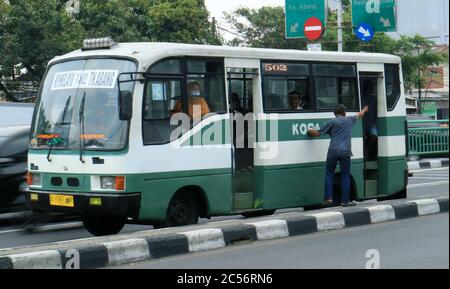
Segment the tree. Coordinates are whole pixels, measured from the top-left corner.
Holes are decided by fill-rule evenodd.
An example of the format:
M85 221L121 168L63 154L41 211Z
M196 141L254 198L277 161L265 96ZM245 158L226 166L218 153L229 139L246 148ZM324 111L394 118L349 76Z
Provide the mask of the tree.
M231 25L238 36L228 42L229 45L265 48L296 49L306 49L306 41L302 39L297 39L287 40L285 37L285 14L283 7L263 7L257 10L244 7L240 7L231 13L225 13L225 18Z
M416 35L411 37L407 36L403 36L397 41L395 49L395 54L399 55L402 59L402 66L405 86L407 90L418 89L419 103L419 114L421 111L421 93L424 86L424 80L423 73L426 68L438 65L447 61L448 55L438 51L433 50L434 43L420 35Z
M154 5L150 9L149 14L151 21L152 41L178 42L200 44L213 44L220 45L222 41L220 36L215 29L215 23L208 20L209 13L205 5L204 0L156 0Z
M82 38L83 30L80 24L69 17L62 9L63 5L61 1L53 0L37 0L29 1L12 0L8 3L3 1L0 7L0 56L0 84L2 79L14 79L25 71L28 79L40 81L44 73L48 61L53 57L74 49L78 46ZM9 99L15 100L3 82L0 87Z
M151 37L151 20L149 16L150 10L155 1L151 0L80 0L80 12L74 15L75 20L83 27L86 37L91 38L110 36L116 41L121 42L150 41Z
M22 78L40 80L43 76L48 61L55 56L80 48L83 39L88 38L111 36L118 42L160 41L194 43L201 44L221 44L221 38L215 28L215 22L209 20L209 15L203 0L81 0L80 5L80 12L70 16L66 10L66 0L9 0L11 1L0 0L0 67L0 91L4 92L10 100L14 98L5 84L5 79L15 79L19 74Z

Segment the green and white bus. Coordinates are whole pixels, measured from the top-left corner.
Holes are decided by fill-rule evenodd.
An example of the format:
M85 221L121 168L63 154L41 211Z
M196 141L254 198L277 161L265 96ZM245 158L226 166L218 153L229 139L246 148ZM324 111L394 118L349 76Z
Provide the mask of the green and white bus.
M313 208L323 203L325 166L329 137L309 138L307 128L317 128L334 117L333 111L337 103L345 103L349 115L356 114L374 91L375 99L370 109L378 130L378 137L367 136L365 120L359 120L353 131L352 146L351 195L354 200L406 197L407 171L405 135L406 131L405 103L400 57L382 54L318 52L161 43L114 43L110 38L86 40L82 49L54 58L49 63L34 113L28 158L28 182L27 203L34 211L65 212L82 216L86 228L94 235L117 234L126 223L152 224L158 227L196 224L199 217L238 214L253 216L272 214L276 209L298 207ZM200 92L202 102L188 95L193 83ZM335 198L339 198L339 172L336 172ZM192 102L200 103L197 118L192 112ZM183 118L173 120L177 115L185 115L184 129L180 129ZM298 97L294 102L291 96L293 91Z

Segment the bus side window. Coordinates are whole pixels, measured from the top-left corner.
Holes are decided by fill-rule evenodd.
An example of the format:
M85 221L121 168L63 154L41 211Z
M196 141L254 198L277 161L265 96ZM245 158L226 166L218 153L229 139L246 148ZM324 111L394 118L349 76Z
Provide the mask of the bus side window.
M395 64L386 64L385 67L385 77L386 95L387 109L388 111L392 111L395 107L398 100L400 96L400 86L399 69L399 65Z
M264 99L264 111L293 112L298 112L312 109L310 96L311 96L309 84L309 65L304 63L263 63L263 67L264 79L263 83Z
M192 105L201 105L202 117L209 113L226 113L226 104L224 76L223 62L215 59L187 59L187 93L189 100L189 111L191 115ZM197 95L191 95L193 90L195 90Z
M144 102L143 135L145 144L157 144L169 142L171 133L176 126L170 126L170 119L172 115L174 107L177 101L181 101L181 80L151 80L147 82L146 87Z
M340 103L345 105L348 110L357 110L359 107L359 102L357 90L356 68L355 65L343 64L313 64L313 70L315 87L316 101L316 108L320 110L333 110L336 104Z

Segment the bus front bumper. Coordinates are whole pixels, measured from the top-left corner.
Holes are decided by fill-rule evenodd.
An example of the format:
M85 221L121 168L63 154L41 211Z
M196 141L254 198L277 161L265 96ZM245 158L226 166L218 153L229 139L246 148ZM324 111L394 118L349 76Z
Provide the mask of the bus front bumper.
M132 218L136 219L139 215L141 197L140 193L113 194L75 193L62 193L38 191L28 191L25 193L27 206L31 209L36 211L51 212L59 212L77 215L112 215Z

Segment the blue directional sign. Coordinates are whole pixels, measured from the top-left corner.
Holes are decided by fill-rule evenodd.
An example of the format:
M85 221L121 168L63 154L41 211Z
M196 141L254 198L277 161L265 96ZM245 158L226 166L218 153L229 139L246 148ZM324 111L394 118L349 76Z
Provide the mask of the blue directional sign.
M358 39L362 40L360 41L368 42L372 40L374 36L375 33L373 27L369 24L365 23L361 23L357 28L355 32Z

